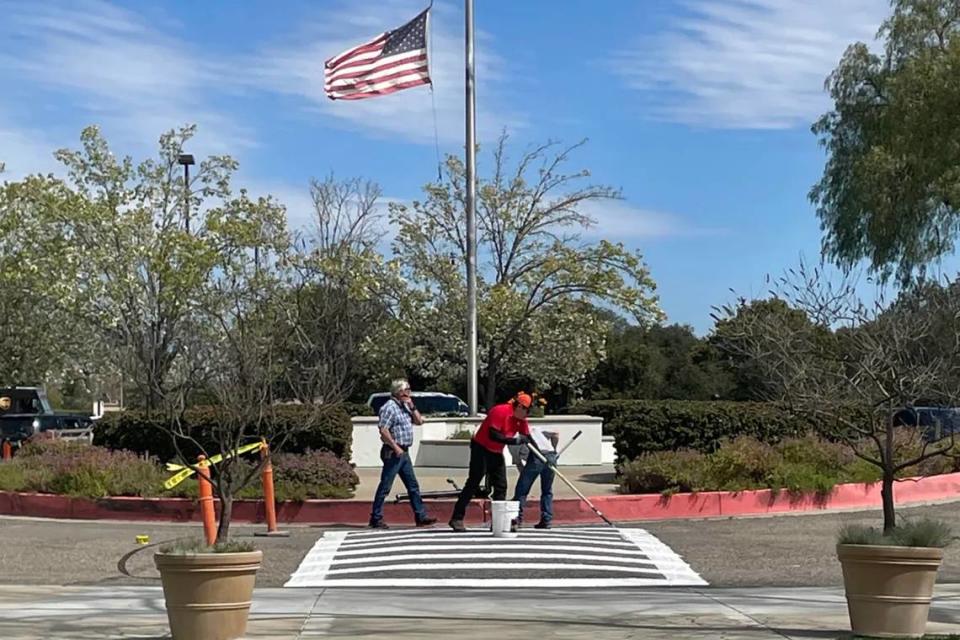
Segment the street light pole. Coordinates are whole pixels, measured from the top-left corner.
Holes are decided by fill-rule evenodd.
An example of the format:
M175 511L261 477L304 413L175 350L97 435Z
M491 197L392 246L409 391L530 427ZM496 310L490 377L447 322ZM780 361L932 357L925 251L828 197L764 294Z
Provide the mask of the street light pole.
M475 168L476 164L475 81L474 48L474 0L465 0L465 29L466 33L465 52L466 65L465 84L465 111L466 201L467 281L467 388L469 415L476 416L478 411L478 383L477 360L478 327L477 316L477 245L475 211L476 189Z
M190 154L180 154L178 157L178 163L184 167L184 223L186 232L189 234L190 230L190 224L189 201L190 196L189 181L189 167L195 164L194 156Z

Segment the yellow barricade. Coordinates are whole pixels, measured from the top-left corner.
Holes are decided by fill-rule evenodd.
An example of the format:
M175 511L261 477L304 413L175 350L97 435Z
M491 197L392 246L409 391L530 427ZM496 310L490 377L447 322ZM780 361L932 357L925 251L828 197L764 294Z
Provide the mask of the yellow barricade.
M179 471L164 482L164 489L171 489L195 473L194 469L177 463L167 463L166 467L168 471ZM231 452L218 454L205 461L207 466L216 464L223 460L238 456L253 450L258 450L264 446L264 442L262 441L243 446Z

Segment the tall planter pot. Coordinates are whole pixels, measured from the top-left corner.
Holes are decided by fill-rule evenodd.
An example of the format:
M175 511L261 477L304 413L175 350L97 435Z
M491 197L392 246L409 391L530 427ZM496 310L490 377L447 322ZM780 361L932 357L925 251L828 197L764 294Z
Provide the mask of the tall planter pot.
M245 634L256 574L262 560L262 551L236 553L155 554L155 564L160 572L172 636L174 640L233 640Z
M837 553L842 566L845 590L852 630L855 634L880 637L922 637L925 630L937 572L944 554L941 548L838 544Z

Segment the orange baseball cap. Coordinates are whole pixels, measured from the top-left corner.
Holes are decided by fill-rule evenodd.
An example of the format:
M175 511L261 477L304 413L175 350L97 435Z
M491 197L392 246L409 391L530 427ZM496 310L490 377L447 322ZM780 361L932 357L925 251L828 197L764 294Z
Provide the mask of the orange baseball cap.
M531 396L523 391L519 391L515 397L516 403L523 407L528 409L531 407L533 400Z

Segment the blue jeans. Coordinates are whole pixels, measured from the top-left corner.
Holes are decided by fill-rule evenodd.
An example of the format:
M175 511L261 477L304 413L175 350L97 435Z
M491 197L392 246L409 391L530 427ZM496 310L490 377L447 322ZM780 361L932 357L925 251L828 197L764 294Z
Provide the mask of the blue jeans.
M383 504L394 483L395 478L399 475L409 495L410 504L414 512L416 521L419 522L426 519L428 515L423 504L418 483L409 453L405 450L402 456L397 456L389 446L384 445L381 450L381 459L384 463L379 484L377 488L370 518L371 523L380 522L383 517Z
M552 508L553 497L552 488L555 473L534 454L530 453L516 485L513 500L519 502L520 513L517 521L522 521L524 504L535 480L539 475L541 486L540 509L540 521L550 523L553 517ZM558 455L554 452L543 452L544 456L550 464L556 465Z

